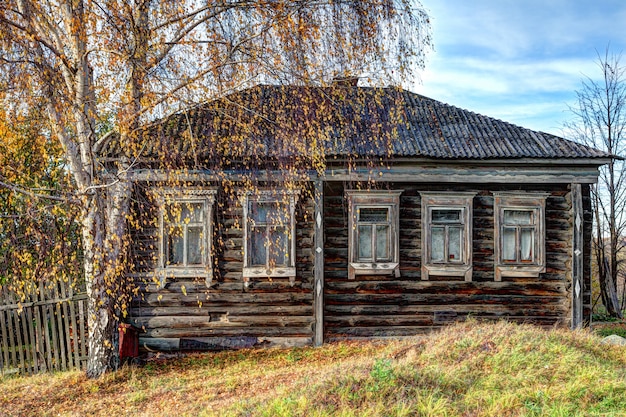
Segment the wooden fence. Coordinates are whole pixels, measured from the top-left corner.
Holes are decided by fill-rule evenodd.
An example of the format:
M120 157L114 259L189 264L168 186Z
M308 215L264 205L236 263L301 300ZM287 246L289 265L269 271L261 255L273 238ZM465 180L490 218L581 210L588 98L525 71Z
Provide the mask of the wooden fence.
M87 298L84 291L78 291L69 284L62 281L52 285L42 283L28 292L27 300L21 301L15 293L5 288L0 287L0 375L15 373L32 374L42 372L85 368L87 357Z

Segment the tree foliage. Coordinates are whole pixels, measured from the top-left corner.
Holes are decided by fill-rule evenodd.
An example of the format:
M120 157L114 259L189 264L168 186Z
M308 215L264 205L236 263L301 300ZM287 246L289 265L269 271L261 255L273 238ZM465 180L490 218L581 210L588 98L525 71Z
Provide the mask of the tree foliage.
M414 71L424 65L424 51L430 44L428 17L416 0L275 0L257 1L235 0L188 0L177 2L150 0L123 1L119 0L6 0L0 11L0 76L9 98L2 103L11 114L26 114L36 99L44 103L50 123L50 136L58 139L67 171L71 174L73 196L79 209L85 277L89 301L89 348L88 375L97 376L115 365L116 319L124 315L132 291L121 278L127 269L124 256L128 250L127 224L131 197L131 175L144 150L141 129L150 121L197 102L208 101L257 83L324 84L335 78L356 75L365 76L370 83L411 82ZM111 136L110 127L119 138L125 155L103 164L97 152Z
M577 93L578 103L571 109L576 118L568 126L582 142L616 156L608 164L600 168L599 181L593 192L594 222L594 254L597 261L602 300L607 312L613 316L622 317L622 311L626 306L626 295L622 287L621 302L619 301L617 291L619 278L625 279L624 258L626 222L626 173L623 156L626 150L626 69L621 62L621 55L612 54L608 48L603 56L598 56L598 77L589 77L583 81L581 89Z
M34 105L28 109L28 113L13 117L0 109L0 286L10 289L22 299L39 287L40 282L51 284L59 280L76 282L81 278L79 226L75 223L77 212L63 191L69 187L69 178L65 170L58 145L46 133L46 119L39 106Z

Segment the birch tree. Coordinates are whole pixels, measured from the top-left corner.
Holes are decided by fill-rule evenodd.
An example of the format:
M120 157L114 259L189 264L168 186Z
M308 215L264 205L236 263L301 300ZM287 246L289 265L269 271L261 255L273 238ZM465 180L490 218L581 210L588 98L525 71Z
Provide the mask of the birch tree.
M259 83L324 84L337 77L352 75L365 76L372 84L412 82L413 73L424 65L424 52L430 45L429 19L418 2L409 0L278 0L256 1L234 0L189 0L178 2L150 0L5 0L0 12L0 74L2 85L9 98L2 104L13 113L23 112L35 98L45 101L53 137L57 138L62 148L66 166L72 177L73 196L80 210L85 279L87 283L89 339L88 377L96 377L116 366L116 321L125 314L131 289L123 282L131 185L129 177L142 151L140 135L143 126L155 118L195 103L221 97L230 92ZM113 131L119 136L126 157L116 159L114 168L106 168L99 162L97 150Z
M622 318L625 298L623 293L621 304L617 293L618 277L624 277L624 259L626 220L625 214L626 204L626 174L623 157L626 148L626 70L621 63L621 55L612 54L608 48L603 56L598 56L598 76L588 77L583 81L581 89L577 93L578 102L571 110L576 118L568 126L582 142L616 156L608 165L600 168L599 182L593 190L592 197L595 224L594 229L593 250L597 263L602 302L611 316Z

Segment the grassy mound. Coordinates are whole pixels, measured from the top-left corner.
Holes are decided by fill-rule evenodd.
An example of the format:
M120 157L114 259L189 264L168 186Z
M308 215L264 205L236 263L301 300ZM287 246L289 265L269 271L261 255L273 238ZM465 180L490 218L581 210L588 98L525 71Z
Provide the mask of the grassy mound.
M600 338L586 331L544 330L530 326L505 323L486 324L469 322L452 326L430 336L400 341L353 342L330 344L323 347L285 350L257 350L196 355L172 360L151 362L141 368L127 368L98 380L88 380L80 372L3 379L0 394L0 415L114 415L130 413L136 415L311 416L626 416L626 348L599 345Z

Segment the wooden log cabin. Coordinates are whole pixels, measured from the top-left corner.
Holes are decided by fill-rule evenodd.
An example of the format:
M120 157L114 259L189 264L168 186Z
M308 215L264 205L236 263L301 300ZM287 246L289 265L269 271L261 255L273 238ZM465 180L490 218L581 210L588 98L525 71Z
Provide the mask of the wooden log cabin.
M130 309L130 322L141 329L140 346L153 350L190 350L266 346L320 345L326 341L348 338L399 337L428 331L468 317L491 320L504 319L546 326L580 327L589 322L591 314L591 216L590 186L597 181L598 168L609 161L612 155L552 135L512 125L400 89L358 87L344 84L327 87L257 86L171 116L147 126L141 136L131 176L134 185L129 274L140 287ZM113 169L114 162L128 153L113 134L101 146L102 163Z

